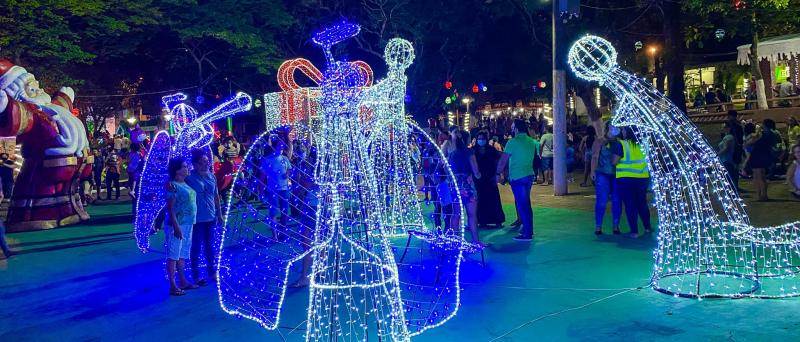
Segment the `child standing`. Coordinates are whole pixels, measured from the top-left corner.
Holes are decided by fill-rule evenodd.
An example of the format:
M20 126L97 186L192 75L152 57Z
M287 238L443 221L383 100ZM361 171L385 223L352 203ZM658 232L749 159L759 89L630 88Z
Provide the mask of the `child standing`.
M120 186L119 182L120 176L120 169L119 160L116 152L111 152L111 153L106 162L105 169L106 176L105 181L107 193L107 200L111 200L112 187L112 183L116 192L114 193L116 194L115 199L119 199L120 195Z
M280 237L284 234L279 234L275 231L285 232L288 221L289 205L288 201L289 195L289 179L288 175L291 167L291 163L288 157L282 153L285 146L283 141L276 136L271 139L271 146L267 145L264 152L265 156L262 160L260 167L262 172L262 177L261 181L267 186L267 200L269 204L269 214L270 218L273 222L274 237ZM275 218L280 215L278 223L275 222Z

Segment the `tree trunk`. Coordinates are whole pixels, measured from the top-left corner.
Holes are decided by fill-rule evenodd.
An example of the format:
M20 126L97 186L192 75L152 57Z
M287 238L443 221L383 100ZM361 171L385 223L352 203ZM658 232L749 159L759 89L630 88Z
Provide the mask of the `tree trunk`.
M686 112L686 104L685 87L683 58L684 36L680 23L681 13L681 6L680 2L674 1L665 1L663 4L664 15L663 24L663 29L665 37L665 48L663 56L664 60L664 68L668 79L667 88L667 93L668 97L681 111Z
M655 82L655 86L658 91L663 93L665 88L664 86L665 82L665 76L663 67L662 63L663 59L658 56L654 56L654 64Z
M749 57L752 74L756 84L756 90L758 109L768 109L765 84L761 70L758 55L758 48L759 38L757 20L754 12L751 23L753 34Z
M594 126L598 136L601 136L605 134L604 129L604 125L601 120L601 114L594 99L593 88L590 82L580 82L576 90L576 95L580 97L586 107L588 117L592 126Z

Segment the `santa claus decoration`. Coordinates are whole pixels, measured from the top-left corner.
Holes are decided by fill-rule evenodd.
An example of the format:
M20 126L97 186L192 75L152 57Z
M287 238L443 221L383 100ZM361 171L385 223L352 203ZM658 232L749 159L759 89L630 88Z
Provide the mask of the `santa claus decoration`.
M19 174L16 178L6 223L9 232L49 229L77 223L89 217L82 205L78 191L79 180L90 175L93 156L88 151L88 140L83 122L72 114L74 95L73 88L63 87L51 97L42 90L34 75L6 60L0 59L0 136L15 137L21 146L21 153L24 161Z

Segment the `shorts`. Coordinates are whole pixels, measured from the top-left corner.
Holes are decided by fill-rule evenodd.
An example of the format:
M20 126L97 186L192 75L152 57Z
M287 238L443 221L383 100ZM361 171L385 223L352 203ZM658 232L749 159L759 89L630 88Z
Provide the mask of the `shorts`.
M274 192L268 193L267 197L269 208L269 212L271 217L275 217L279 214L288 216L288 212L289 204L288 200L289 196L289 190L275 190Z
M542 170L552 170L553 164L552 165L553 159L553 157L542 157L542 161L541 166Z
M473 182L469 176L464 175L460 174L456 174L455 177L457 181L458 185L458 189L460 192L461 198L463 203L466 204L477 198L477 192Z
M183 239L177 239L173 233L173 229L171 225L166 225L164 230L165 234L166 254L169 260L189 259L191 250L193 225L183 225L181 228Z

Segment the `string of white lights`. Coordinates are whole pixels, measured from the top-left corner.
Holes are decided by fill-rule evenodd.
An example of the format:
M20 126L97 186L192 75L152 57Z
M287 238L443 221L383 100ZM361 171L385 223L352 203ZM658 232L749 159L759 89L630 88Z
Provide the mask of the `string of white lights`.
M620 101L611 123L616 126L628 126L633 129L646 154L659 221L658 246L654 252L654 266L651 285L656 290L677 296L698 298L711 297L751 297L772 298L800 295L797 286L800 267L800 223L796 222L774 227L752 227L743 201L737 193L715 151L683 112L645 81L621 69L616 62L616 51L607 40L594 36L586 36L577 41L569 51L568 61L576 75L587 80L596 81L610 89Z
M310 62L299 59L287 63L279 77L283 92L264 96L268 132L260 137L249 151L236 175L230 197L218 266L220 304L226 312L253 320L269 330L278 329L282 308L290 302L294 308L302 297L286 295L291 279L299 286L308 285L306 340L387 340L408 341L410 337L442 324L455 315L459 305L458 273L462 256L465 216L453 175L442 152L427 135L417 142L421 132L406 124L403 105L406 80L404 72L414 59L410 42L397 39L387 45L385 57L389 68L388 78L371 87L371 69L365 63L335 61L330 52L330 46L359 32L356 25L341 23L318 33L314 38L326 52L327 68L319 78ZM424 209L433 212L425 217L418 198L419 190L431 191L435 185L443 197L428 202ZM296 83L288 70L300 70L320 86L311 88L295 88ZM420 231L439 232L431 239L390 239L400 231L407 237L410 228ZM284 169L275 169L276 161L290 158L292 163L287 173L288 188L276 183ZM424 166L414 166L411 151L418 142L427 152ZM386 214L388 208L397 208L404 204L408 207L396 214ZM451 218L457 211L461 222L450 228ZM420 186L416 183L425 177L436 182Z

